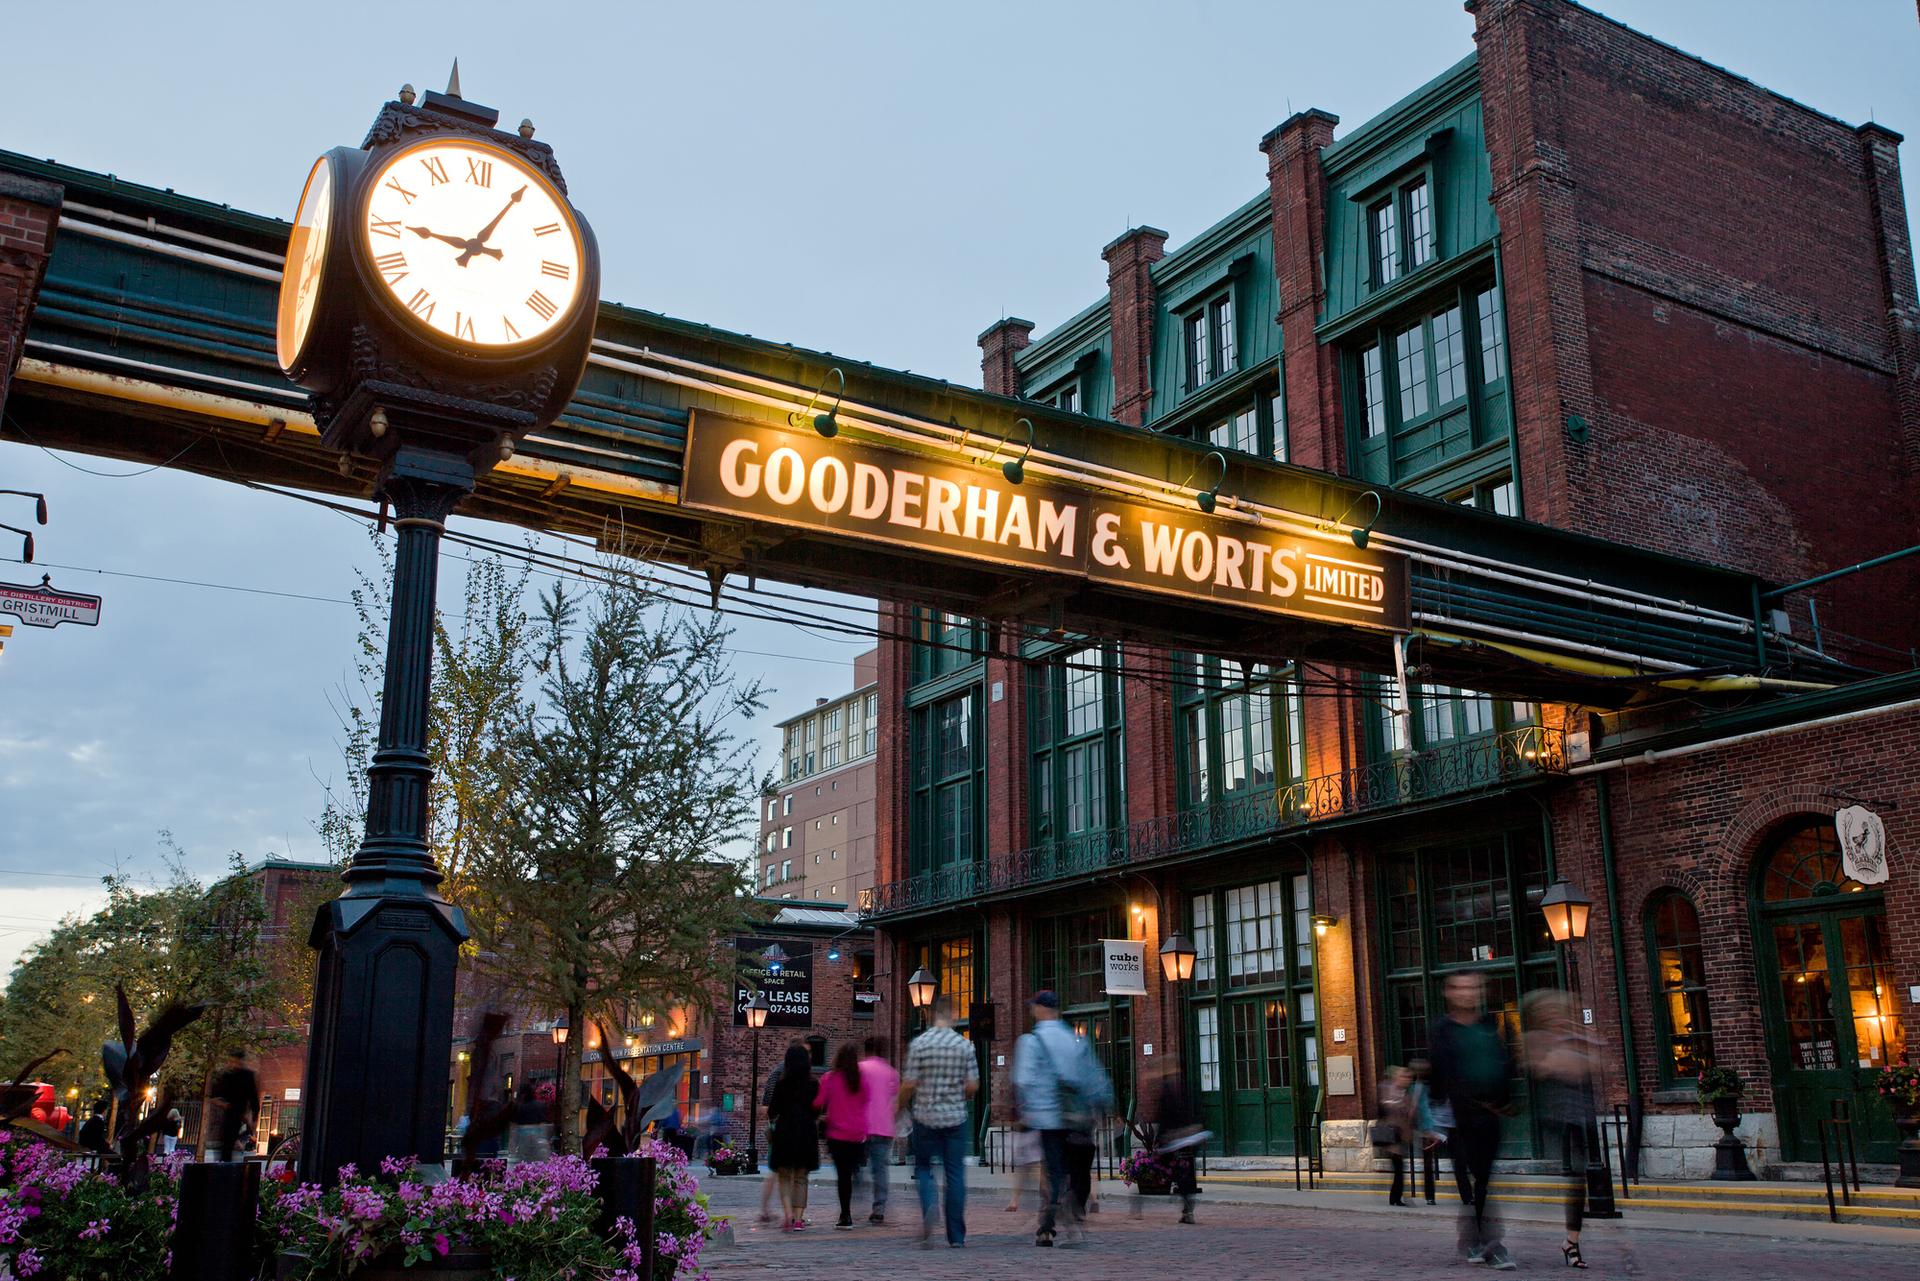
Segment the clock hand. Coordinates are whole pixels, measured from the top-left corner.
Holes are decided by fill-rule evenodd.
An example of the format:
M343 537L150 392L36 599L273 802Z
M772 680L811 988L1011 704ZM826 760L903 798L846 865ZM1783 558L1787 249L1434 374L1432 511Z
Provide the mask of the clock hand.
M424 238L436 239L463 249L464 253L460 261L464 266L464 258L472 253L486 253L498 259L502 256L499 250L476 244L469 240L441 233L437 233L420 226L408 226L407 229Z
M470 240L466 242L467 248L456 260L457 265L465 266L472 255L477 252L489 252L498 259L500 255L497 250L489 250L485 244L507 214L521 199L528 188L524 185L512 194L507 203L497 215Z

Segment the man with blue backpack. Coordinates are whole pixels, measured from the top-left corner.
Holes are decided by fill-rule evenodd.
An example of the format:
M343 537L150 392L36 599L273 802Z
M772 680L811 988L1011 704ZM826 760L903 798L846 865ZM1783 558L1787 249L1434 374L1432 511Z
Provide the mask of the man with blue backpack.
M1096 1126L1113 1101L1112 1085L1087 1042L1061 1020L1059 996L1051 990L1040 990L1030 1001L1034 1029L1020 1038L1016 1046L1013 1081L1023 1123L1040 1136L1046 1181L1035 1246L1052 1247L1064 1218L1064 1247L1078 1246L1084 1238L1084 1213L1090 1193Z

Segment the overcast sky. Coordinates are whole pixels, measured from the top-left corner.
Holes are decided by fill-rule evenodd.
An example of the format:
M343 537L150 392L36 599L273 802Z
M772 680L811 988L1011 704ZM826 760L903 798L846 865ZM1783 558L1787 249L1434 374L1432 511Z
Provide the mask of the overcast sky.
M287 218L314 155L361 138L374 112L404 82L438 90L458 54L466 96L538 123L598 233L611 300L976 384L978 331L1009 312L1051 327L1105 290L1100 246L1133 223L1168 228L1175 247L1263 189L1259 137L1294 110L1321 106L1354 127L1471 51L1472 18L1450 0L1219 3L525 4L283 6L102 1L12 6L4 22L12 57L0 82L0 147ZM104 871L159 874L157 830L171 829L200 872L216 871L227 855L314 857L323 781L341 781L333 696L352 666L352 572L373 558L357 521L211 480L44 452L0 437L0 487L46 490L54 512L33 570L0 562L0 580L33 581L50 564L57 584L105 597L100 628L18 629L0 661L0 974L64 912L89 905ZM1613 0L1605 12L1849 122L1873 118L1912 136L1920 126L1920 29L1910 0L1837 0L1818 6L1745 0ZM773 763L772 722L848 685L855 644L769 623L740 631L741 668L775 685L761 765ZM458 594L458 563L448 562L445 591Z

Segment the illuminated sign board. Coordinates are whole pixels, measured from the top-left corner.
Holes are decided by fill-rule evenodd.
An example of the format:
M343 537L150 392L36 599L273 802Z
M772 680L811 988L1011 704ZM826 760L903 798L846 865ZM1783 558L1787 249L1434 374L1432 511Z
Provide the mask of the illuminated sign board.
M1043 483L1010 484L997 467L938 461L841 437L830 439L698 410L691 415L681 502L689 508L1232 606L1377 628L1404 629L1408 623L1406 565L1399 556L1355 548L1344 536L1321 538L1189 509L1154 506Z

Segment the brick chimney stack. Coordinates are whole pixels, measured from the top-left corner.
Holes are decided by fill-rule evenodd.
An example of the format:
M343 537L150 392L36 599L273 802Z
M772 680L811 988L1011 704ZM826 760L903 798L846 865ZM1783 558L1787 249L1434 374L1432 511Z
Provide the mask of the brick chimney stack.
M1009 317L1001 320L981 333L977 339L982 355L982 386L988 393L1016 398L1021 394L1021 375L1015 364L1016 354L1030 344L1034 323L1018 317Z
M1110 321L1113 386L1112 419L1137 426L1143 424L1152 393L1151 370L1155 294L1149 268L1164 256L1168 232L1145 226L1131 229L1104 248L1101 257L1109 265Z

